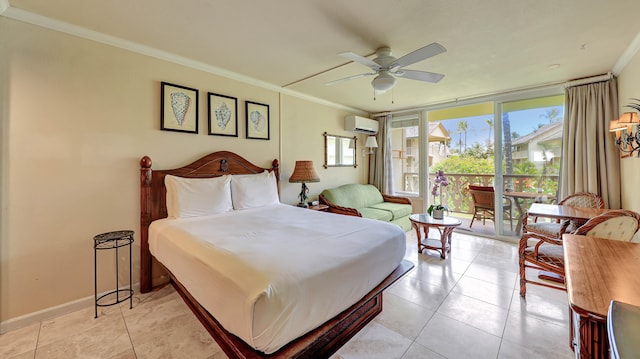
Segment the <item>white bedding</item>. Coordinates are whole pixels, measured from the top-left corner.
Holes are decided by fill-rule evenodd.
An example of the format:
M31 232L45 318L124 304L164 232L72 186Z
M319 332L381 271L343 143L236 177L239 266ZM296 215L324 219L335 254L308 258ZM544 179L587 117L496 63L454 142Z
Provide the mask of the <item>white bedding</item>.
M405 234L398 226L384 222L314 211L281 204L234 211L210 216L154 221L149 229L149 245L151 253L172 272L198 302L205 308L228 330L257 350L270 354L289 342L322 324L359 300L394 270L405 255Z

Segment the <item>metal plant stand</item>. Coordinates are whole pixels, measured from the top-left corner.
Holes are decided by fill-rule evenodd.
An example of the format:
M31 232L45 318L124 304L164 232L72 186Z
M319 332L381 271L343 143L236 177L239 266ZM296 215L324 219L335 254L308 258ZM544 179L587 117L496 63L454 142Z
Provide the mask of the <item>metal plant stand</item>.
M116 231L99 234L94 237L94 293L95 303L94 307L95 313L95 318L97 318L97 308L114 305L129 300L130 302L130 310L132 307L133 294L132 283L132 256L131 245L134 241L133 236L135 231L126 230L121 231ZM97 254L98 250L111 250L115 248L116 270L116 286L115 290L106 293L98 297L97 282ZM129 289L119 289L119 256L119 248L129 246ZM111 296L116 296L111 300L109 300Z

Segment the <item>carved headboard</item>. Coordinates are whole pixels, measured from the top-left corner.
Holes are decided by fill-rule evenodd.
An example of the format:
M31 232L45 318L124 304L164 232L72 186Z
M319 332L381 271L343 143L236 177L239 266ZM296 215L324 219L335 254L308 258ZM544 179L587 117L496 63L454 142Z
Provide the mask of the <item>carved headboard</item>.
M152 290L152 275L151 271L152 263L152 256L149 251L148 240L148 229L152 221L167 217L166 200L166 191L164 180L166 175L171 175L190 178L208 178L231 174L253 174L260 173L266 170L275 172L276 180L279 185L279 165L277 159L272 160L272 168L264 168L255 165L235 153L224 151L217 151L209 154L188 165L179 168L164 170L151 170L152 162L148 156L144 156L140 161L140 204L141 243L140 252L140 289L143 293Z

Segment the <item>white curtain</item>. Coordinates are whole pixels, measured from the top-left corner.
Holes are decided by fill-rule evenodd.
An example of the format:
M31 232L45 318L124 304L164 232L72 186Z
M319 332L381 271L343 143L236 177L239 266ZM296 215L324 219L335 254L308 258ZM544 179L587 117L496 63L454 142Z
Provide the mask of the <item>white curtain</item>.
M369 183L374 185L383 193L390 195L394 195L393 168L392 160L391 133L392 114L375 118L379 123L379 131L376 137L379 147L369 159Z
M615 79L571 87L565 89L566 102L565 107L564 136L562 157L560 198L579 192L589 192L598 194L602 197L607 208L617 209L621 206L619 153L612 136L608 130L610 121L618 118L618 111L617 84Z

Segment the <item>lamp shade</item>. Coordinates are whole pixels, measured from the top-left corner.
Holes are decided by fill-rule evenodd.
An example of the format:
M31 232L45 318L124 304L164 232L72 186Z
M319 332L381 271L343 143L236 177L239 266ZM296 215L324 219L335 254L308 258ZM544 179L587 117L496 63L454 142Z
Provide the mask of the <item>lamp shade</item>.
M378 146L377 141L375 136L369 136L366 141L365 143L365 147L370 148L378 148Z
M627 113L623 113L621 117L617 120L618 125L624 126L631 125L639 125L640 123L640 118L639 118L637 113L635 112L625 112Z
M621 125L618 120L612 120L610 123L609 132L614 132L626 129L627 126L625 125Z
M313 166L313 161L296 161L295 167L293 172L289 180L290 183L317 182L321 181Z

